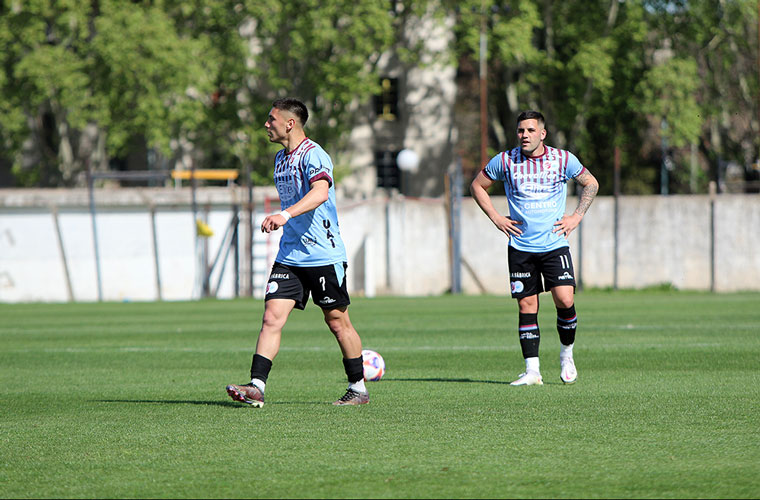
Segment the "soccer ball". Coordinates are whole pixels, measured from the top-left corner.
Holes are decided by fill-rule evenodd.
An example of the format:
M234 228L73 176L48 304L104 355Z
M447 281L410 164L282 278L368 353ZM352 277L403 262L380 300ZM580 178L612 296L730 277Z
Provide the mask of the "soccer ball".
M381 355L374 351L366 349L362 351L364 377L366 381L379 381L383 376L385 372L385 362Z

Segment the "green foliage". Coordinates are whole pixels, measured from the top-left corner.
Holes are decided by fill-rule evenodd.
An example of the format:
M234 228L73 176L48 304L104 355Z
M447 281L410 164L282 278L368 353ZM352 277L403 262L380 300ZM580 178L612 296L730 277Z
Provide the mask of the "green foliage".
M674 58L652 68L646 75L640 85L639 90L641 110L658 121L667 120L668 126L663 129L664 134L674 146L680 147L697 142L703 121L695 98L699 80L695 61L688 59L680 59Z
M73 183L92 151L80 148L77 142L86 126L93 124L104 137L109 156L124 155L135 138L140 137L168 158L181 156L183 143L192 143L201 160L212 166L235 167L252 164L256 183L270 183L272 147L261 129L272 100L287 95L299 97L307 103L314 118L307 124L309 135L332 149L340 148L354 120L355 109L378 90L377 60L394 42L404 19L425 8L428 2L416 2L413 8L398 4L395 12L389 4L367 0L351 1L344 0L289 2L206 0L196 2L103 0L96 3L35 1L8 3L0 17L0 39L8 49L0 56L3 68L0 83L3 94L0 133L21 174L20 155L25 140L46 135L48 165L62 172L64 182ZM47 113L48 128L39 125ZM32 183L36 175L20 175ZM414 49L406 57L413 59Z
M159 8L118 0L105 0L96 3L35 1L16 3L0 17L0 31L5 33L7 50L1 55L6 72L2 81L6 113L1 117L0 126L10 150L17 159L24 141L37 136L49 136L42 143L47 145L47 161L57 164L63 172L63 182L75 182L76 170L84 168L84 160L92 151L80 151L77 142L84 127L91 124L105 134L108 154L121 155L133 138L143 136L151 147L170 153L170 140L194 129L202 122L205 96L209 94L210 84L206 76L215 67L214 58L203 57L207 51L203 39L181 38L174 29L172 20ZM41 118L49 114L53 130L40 125Z
M393 18L387 4L368 0L310 0L303 2L266 3L251 1L247 6L256 26L251 41L256 48L258 57L250 69L252 80L248 85L253 123L248 124L249 137L259 137L251 142L250 159L272 156L260 128L274 99L288 95L300 98L306 103L311 115L306 132L313 138L331 148L339 148L345 144L346 134L354 124L350 107L363 102L378 91L378 77L376 64L381 54L390 47L394 40ZM269 179L270 162L264 161L267 171L262 177Z
M418 19L424 15L438 20L454 19L455 42L449 54L450 63L479 61L482 31L488 38L489 115L494 125L489 147L498 151L514 145L514 120L521 109L538 108L548 116L551 145L572 149L602 182L602 194L611 192L614 149L621 150L623 186L628 193L656 192L660 136L664 133L676 165L686 165L691 145L697 144L704 165L731 160L746 165L758 157L757 9L754 0L654 0L632 1L597 0L552 2L547 0L439 0L379 2L372 0L314 0L274 2L255 0L100 0L96 2L35 0L6 0L0 6L0 138L6 159L12 160L19 185L74 185L91 158L125 156L136 141L160 152L171 163L190 149L203 167L251 167L255 184L271 184L271 159L277 147L269 143L261 128L273 99L287 95L303 98L312 113L306 133L335 153L344 148L361 106L378 90L378 64L383 54L391 54L404 71L427 63ZM669 128L659 130L664 118Z
M457 53L478 60L480 32L485 26L489 49L489 114L497 117L509 142L497 145L497 150L514 146L514 118L524 109L541 109L549 120L549 144L572 149L602 182L602 193L611 193L614 150L621 149L623 186L627 193L650 193L656 190L661 120L666 119L669 126L664 132L677 166L688 163L691 144L699 144L707 162L733 157L742 164L759 153L756 129L758 88L756 61L757 15L756 2L666 1L622 2L603 0L554 2L538 0L511 2L470 0L450 7L457 10Z
M95 92L103 101L97 111L98 123L105 125L110 152L120 153L131 138L143 134L148 144L170 154L170 141L194 131L203 122L205 107L213 88L208 75L214 73L216 65L214 58L208 56L208 42L203 38L195 39L182 36L175 31L172 19L157 7L129 8L113 3L102 5L101 15L95 19L96 34L92 42L96 49L93 55L96 74Z

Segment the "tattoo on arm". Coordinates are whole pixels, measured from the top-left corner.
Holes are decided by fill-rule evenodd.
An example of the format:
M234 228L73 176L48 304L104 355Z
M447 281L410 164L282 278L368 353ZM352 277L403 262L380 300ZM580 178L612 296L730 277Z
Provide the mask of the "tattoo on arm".
M575 178L577 182L583 186L578 205L575 212L582 216L585 214L596 196L599 186L594 176L587 172L585 172Z

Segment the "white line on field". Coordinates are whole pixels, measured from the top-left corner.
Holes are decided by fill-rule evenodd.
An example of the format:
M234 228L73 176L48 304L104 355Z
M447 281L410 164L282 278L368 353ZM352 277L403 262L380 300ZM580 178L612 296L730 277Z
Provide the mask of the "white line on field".
M135 353L169 353L174 352L183 353L235 353L240 352L241 348L207 348L173 347L131 346L119 347L74 347L0 350L6 353L104 353L108 352ZM579 351L601 351L644 349L667 349L676 345L680 348L718 348L726 346L720 342L705 343L686 343L682 342L666 343L614 343L594 342L587 344L578 343ZM516 351L520 349L519 343L515 341L513 345L494 346L490 345L472 346L468 345L442 346L427 345L421 346L366 346L364 347L384 352L450 352L473 351ZM337 346L322 346L304 347L282 346L280 350L288 352L329 352L337 350ZM253 344L248 351L253 352Z

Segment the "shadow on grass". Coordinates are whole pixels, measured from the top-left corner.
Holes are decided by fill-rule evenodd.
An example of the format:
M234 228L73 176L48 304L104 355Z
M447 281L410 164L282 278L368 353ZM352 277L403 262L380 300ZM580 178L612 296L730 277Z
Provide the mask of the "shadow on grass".
M512 383L508 381L486 380L482 380L466 378L438 378L434 377L426 378L392 378L383 378L382 381L392 382L396 381L403 382L443 382L466 383L490 384L509 385ZM544 385L554 385L559 383L544 381Z
M232 401L211 401L189 400L135 400L113 399L107 400L93 400L94 402L107 403L127 403L150 404L167 404L171 405L184 404L191 405L214 406L219 406L231 408L251 408L249 405ZM267 402L266 405L313 405L326 404L325 402L303 401L276 401L274 402Z
M500 384L504 384L508 385L511 382L490 380L482 380L466 378L441 378L432 377L428 378L383 378L382 381L395 382L393 381L410 382L443 382L466 383Z

